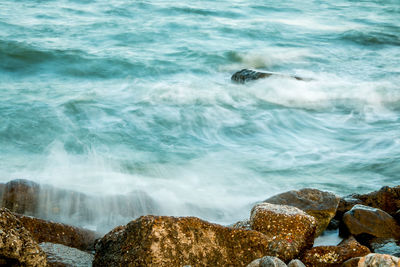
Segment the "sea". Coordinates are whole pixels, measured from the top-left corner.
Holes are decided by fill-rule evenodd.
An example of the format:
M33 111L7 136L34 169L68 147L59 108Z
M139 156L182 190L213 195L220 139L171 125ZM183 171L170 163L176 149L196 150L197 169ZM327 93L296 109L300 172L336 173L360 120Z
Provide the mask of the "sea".
M341 196L353 193L364 193L400 183L400 0L295 0L289 1L267 0L254 1L244 0L196 1L174 0L0 0L0 182L5 183L14 179L24 179L101 198L111 199L139 192L144 201L151 199L153 209L143 209L135 216L125 216L123 209L117 218L107 204L96 208L102 211L84 224L95 229L98 217L114 217L104 229L108 230L142 215L196 216L215 223L230 224L249 217L251 207L256 203L281 192L309 187L331 192ZM241 84L231 81L232 74L244 68L284 74ZM81 226L81 220L69 213L67 222ZM290 75L303 76L306 80L294 80ZM93 204L84 203L89 211Z

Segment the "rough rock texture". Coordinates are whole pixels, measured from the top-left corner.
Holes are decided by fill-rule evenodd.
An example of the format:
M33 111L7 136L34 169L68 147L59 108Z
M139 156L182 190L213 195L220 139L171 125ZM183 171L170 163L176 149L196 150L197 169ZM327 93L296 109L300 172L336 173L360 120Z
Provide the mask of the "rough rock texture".
M282 193L274 196L264 201L265 202L273 204L288 205L296 207L304 211L315 218L317 225L316 236L319 236L327 227L332 218L335 216L336 212L340 199L339 197L332 193L309 188L305 188L297 191L295 190Z
M270 204L271 203L260 203L253 207L251 212L250 223L251 229L261 232L276 241L276 247L274 248L281 256L280 258L285 260L295 258L305 249L312 247L315 235L316 223L314 218L297 208L291 206Z
M290 267L307 267L304 264L304 263L297 259L293 259L295 260L291 260L288 264L287 266Z
M391 238L374 238L371 240L369 240L369 246L374 253L384 254L388 254L393 256L400 257L400 247L398 241L395 240Z
M99 235L92 231L85 229L68 225L53 222L26 216L17 214L13 214L18 218L22 224L31 234L35 241L39 243L46 242L62 244L64 245L82 250L93 250L94 246L95 239L99 237Z
M245 267L287 267L287 266L283 261L276 257L270 256L264 256L263 258L257 259L253 261Z
M400 266L400 263L399 258L390 255L382 254L371 253L363 257L359 260L358 265L360 267L396 267Z
M29 215L35 215L38 208L39 194L39 185L31 181L22 179L17 179L9 182L4 185L4 190L2 196L2 206L8 209L13 212L19 213L23 213Z
M268 255L279 257L285 261L290 260L285 252L279 249L280 243L270 237L256 231L237 229L209 223L193 217L184 217L180 218L163 216L143 216L125 226L118 227L103 237L96 245L96 252L93 266L148 266L150 263L155 266L181 266L185 265L198 266L245 266L255 259Z
M239 83L244 83L253 80L255 80L272 76L272 75L277 76L288 77L293 78L299 80L306 80L302 78L297 76L293 76L276 73L268 72L263 72L246 69L242 69L232 75L231 80L232 80Z
M356 257L367 255L371 251L366 247L361 245L352 237L342 242L337 246L324 246L314 247L303 254L302 258L302 262L307 266L324 266L328 267L339 266L347 260Z
M8 210L4 208L0 208L0 265L5 266L36 266L40 267L47 266L46 256L37 243L33 239L29 232L25 229L17 218Z
M385 238L389 238L393 237L396 239L400 239L400 228L397 224L393 217L392 217L387 213L379 209L373 208L367 206L361 205L355 205L352 209L344 214L343 219L344 226L341 229L341 233L345 233L347 232L355 236L362 236L360 235Z
M341 199L338 209L338 219L340 219L340 216L351 209L354 205L359 204L365 205L380 209L388 213L393 217L400 208L400 186L391 187L385 186L379 190L366 194L353 194L348 196Z
M92 254L78 250L78 249L73 248L59 244L47 243L41 243L40 246L46 254L49 267L50 266L57 266L80 267L87 267L92 266L93 256Z
M242 220L244 221L239 221L235 223L232 225L230 226L237 229L240 229L251 230L250 223L250 221L248 220Z

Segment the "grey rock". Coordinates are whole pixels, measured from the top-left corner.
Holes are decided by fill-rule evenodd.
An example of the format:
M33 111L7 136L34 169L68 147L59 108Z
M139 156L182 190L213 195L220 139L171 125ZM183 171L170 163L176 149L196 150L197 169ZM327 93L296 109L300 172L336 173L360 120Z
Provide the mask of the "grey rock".
M297 259L294 259L290 261L287 266L290 267L306 267L301 261Z
M245 267L258 267L260 266L261 258L254 260Z
M287 267L287 266L283 261L276 257L268 256L264 256L266 257L261 258L259 267Z
M92 266L92 263L94 255L86 252L81 251L77 249L66 246L60 244L48 243L41 243L39 244L42 249L47 255L47 260L50 266L55 264L74 267L88 267Z

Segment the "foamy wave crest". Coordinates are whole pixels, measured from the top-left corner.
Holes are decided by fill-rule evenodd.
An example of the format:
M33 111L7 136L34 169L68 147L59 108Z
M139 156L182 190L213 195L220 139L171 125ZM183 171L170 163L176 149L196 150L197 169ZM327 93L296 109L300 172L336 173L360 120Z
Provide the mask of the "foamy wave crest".
M294 49L288 48L270 47L268 48L259 50L255 50L247 52L241 52L233 51L228 54L228 58L234 63L229 65L220 67L220 71L232 71L237 70L243 68L266 69L270 69L274 67L284 65L289 63L292 64L306 63L308 57L315 57L310 50L306 49L292 48Z

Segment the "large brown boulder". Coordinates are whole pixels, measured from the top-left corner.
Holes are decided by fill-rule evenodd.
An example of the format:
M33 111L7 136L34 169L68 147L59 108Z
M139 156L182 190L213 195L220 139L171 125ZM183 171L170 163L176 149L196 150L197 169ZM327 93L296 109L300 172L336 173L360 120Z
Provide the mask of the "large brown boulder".
M348 233L357 237L360 236L368 236L382 238L391 238L400 239L400 228L394 218L387 213L379 209L357 204L349 211L344 214L343 219L344 226L340 231L345 234Z
M342 198L339 205L338 210L337 218L340 219L342 215L351 209L354 205L359 204L376 208L378 208L388 213L392 216L395 216L396 212L400 209L400 186L391 187L385 186L379 190L366 194L353 194Z
M182 266L186 265L197 266L245 266L256 259L268 255L279 257L285 261L290 260L285 252L278 249L279 242L259 232L250 230L236 229L207 222L194 217L144 216L124 226L118 227L103 237L96 245L96 252L93 266Z
M93 250L94 246L95 239L99 237L97 233L90 230L85 229L64 224L60 223L57 223L40 219L26 216L18 214L14 214L20 221L23 226L30 232L35 241L39 243L46 242L61 244L67 246L75 248L82 250Z
M309 188L304 188L306 189L288 191L271 197L264 201L271 204L288 205L296 207L304 211L315 218L317 225L316 236L319 236L327 227L329 223L336 213L340 198L332 193Z
M305 249L312 247L315 236L316 223L314 218L299 209L295 207L283 205L278 205L267 203L260 203L253 207L252 211L251 211L250 224L251 229L261 232L276 241L273 250L280 251L281 259L293 259Z
M47 266L46 255L39 246L33 239L29 232L25 229L18 219L8 210L2 207L0 210L0 266L35 266L40 267Z
M366 247L359 244L355 239L352 237L342 242L337 246L322 246L314 247L303 254L302 258L302 262L307 266L320 266L333 267L340 266L346 261L352 258L366 255L370 253L370 250Z

